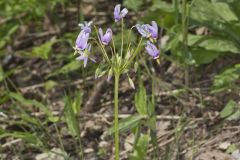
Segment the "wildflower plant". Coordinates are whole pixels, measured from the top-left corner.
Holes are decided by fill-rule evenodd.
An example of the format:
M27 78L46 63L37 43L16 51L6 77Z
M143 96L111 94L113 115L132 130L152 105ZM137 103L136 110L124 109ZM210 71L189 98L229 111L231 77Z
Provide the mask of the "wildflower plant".
M118 160L119 158L119 140L118 117L118 98L119 80L120 76L128 71L132 63L140 52L144 43L143 38L146 38L145 48L148 54L154 59L158 59L160 53L157 47L154 43L156 43L158 36L158 27L157 23L153 21L152 25L146 24L142 25L138 24L132 27L131 30L135 27L142 36L137 44L133 43L128 39L132 37L126 37L124 34L124 18L129 11L125 8L121 10L121 5L119 4L115 6L114 13L114 17L115 23L121 23L121 46L118 48L116 48L113 31L110 27L105 31L101 28L98 29L96 26L93 26L95 31L97 35L97 38L91 37L92 27L92 22L80 24L81 30L77 38L75 46L75 53L80 55L75 59L82 61L86 68L89 58L92 62L100 64L99 65L95 72L95 78L98 78L106 74L107 74L108 80L111 80L111 77L114 77L114 125L115 155L115 159ZM91 51L91 46L100 48L101 52L101 60L99 59L95 60ZM130 85L134 88L131 78L129 78ZM124 40L126 40L130 43L124 46Z

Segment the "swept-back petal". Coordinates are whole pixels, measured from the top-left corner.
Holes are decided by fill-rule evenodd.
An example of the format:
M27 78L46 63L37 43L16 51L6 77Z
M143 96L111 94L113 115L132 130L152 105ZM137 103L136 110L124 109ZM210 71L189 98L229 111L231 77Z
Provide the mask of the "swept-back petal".
M119 4L115 6L114 11L114 17L115 21L119 21L121 19L120 15L120 11L121 5Z
M125 7L121 12L121 18L125 17L128 12L128 11Z

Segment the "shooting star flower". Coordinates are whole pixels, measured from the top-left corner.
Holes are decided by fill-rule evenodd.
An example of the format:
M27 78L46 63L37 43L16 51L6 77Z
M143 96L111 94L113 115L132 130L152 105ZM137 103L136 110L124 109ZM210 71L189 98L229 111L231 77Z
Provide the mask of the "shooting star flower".
M128 12L129 11L125 8L121 10L121 5L119 4L115 6L114 11L114 16L115 22L117 22L121 20L121 19L125 17Z
M91 46L92 45L88 44L87 49L84 51L80 51L80 56L75 59L80 61L81 60L82 60L84 64L84 69L86 67L88 60L89 59L94 62L96 62L93 58L89 57L89 55L91 50Z
M148 40L145 48L147 52L150 56L152 56L153 59L157 59L159 56L159 51L156 46L149 41Z
M86 33L83 29L79 34L76 40L76 48L77 50L81 50L81 51L85 49L86 49L88 40L89 38L89 33Z
M103 36L103 32L102 28L99 28L99 33L100 39L103 45L108 45L112 38L112 30L109 28L107 29L105 34Z

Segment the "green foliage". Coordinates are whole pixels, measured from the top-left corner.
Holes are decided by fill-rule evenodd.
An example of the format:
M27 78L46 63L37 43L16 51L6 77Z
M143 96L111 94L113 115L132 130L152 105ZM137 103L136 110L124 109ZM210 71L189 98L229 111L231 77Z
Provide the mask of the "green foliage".
M15 72L15 69L7 70L9 71L4 71L2 67L0 65L0 82L4 81L4 80Z
M222 118L226 118L228 120L239 120L240 118L240 108L235 101L232 100L231 99L220 113L220 117Z
M238 90L237 82L240 80L240 64L236 64L234 67L226 69L226 70L219 74L214 77L214 80L213 85L211 91L211 93L216 93L224 91L228 89Z
M213 60L226 55L240 53L240 31L239 33L240 27L239 19L240 7L240 1L236 0L230 1L219 1L221 0L211 2L207 0L196 0L188 3L186 8L190 8L189 19L189 23L190 27L197 26L201 27L203 26L208 28L213 33L208 35L204 36L188 34L188 53L183 49L182 34L182 29L180 25L174 23L175 16L174 9L172 4L161 1L155 0L150 8L148 13L143 19L143 21L149 23L149 19L157 21L159 25L167 30L167 34L170 38L170 39L166 47L162 48L163 52L170 49L172 53L172 56L167 58L180 62L180 64L188 64L192 65L194 64L198 65L205 64L212 62ZM181 14L183 10L179 9L179 14Z
M238 150L238 148L236 144L232 144L227 148L226 153L230 154L237 150Z
M220 116L221 118L225 118L229 116L233 113L234 109L236 106L236 102L231 100L231 102L230 100L221 112L220 111Z
M55 40L51 40L53 41L49 41L33 48L31 52L23 51L22 52L23 55L27 57L37 57L47 60L52 52L52 46L59 41Z
M43 145L41 140L36 136L35 135L28 132L15 132L11 133L3 132L4 133L0 133L0 140L1 138L10 137L19 138L33 145L37 146L41 146Z
M46 106L40 102L36 100L26 99L19 93L17 93L11 92L7 95L12 98L21 104L21 105L26 106L34 106L36 107L46 114L49 120L54 122L58 120L58 118L52 115L52 111Z
M38 20L44 16L47 12L53 10L56 5L62 3L62 4L68 2L65 0L51 0L53 1L45 0L1 0L0 3L0 15L1 19L0 36L1 37L0 42L0 49L1 49L7 44L13 43L12 42L13 37L14 39L14 34L18 31L19 27L24 23L27 23L31 21ZM43 57L46 58L46 56Z
M16 24L11 24L7 25L2 25L0 29L0 38L1 36L0 43L0 49L4 47L6 44L11 42L11 36L16 33L17 30L19 29L20 25Z
M147 115L147 100L146 91L142 83L141 84L139 90L135 95L135 105L137 110L140 115Z
M27 15L34 17L42 17L45 13L46 11L54 8L58 3L63 3L67 1L65 0L56 0L52 1L44 0L21 0L23 1L15 0L10 0L12 1L6 0L1 0L0 5L1 10L0 12L0 16L7 17L11 17L16 16L22 13L27 13Z
M123 119L119 121L119 128L118 128L120 132L124 132L133 128L137 126L140 122L140 120L144 119L146 117L142 115L140 115L136 114L138 115L133 115ZM115 133L114 132L114 128L112 128L114 127L110 128L108 133L111 134Z
M67 74L78 69L82 66L82 62L81 62L74 60L64 65L60 68L57 69L51 73L46 76L46 80L47 79L51 77L56 76L60 74Z
M78 137L80 134L80 130L78 121L77 116L77 115L80 110L80 105L81 101L79 97L79 93L78 92L78 96L74 102L71 101L70 97L65 96L64 101L65 101L64 114L65 119L70 133L73 137Z
M134 149L134 151L132 155L130 156L130 160L145 160L146 158L148 148L149 140L150 139L148 135L144 134L141 134L137 143Z
M124 0L124 3L123 3L126 7L135 11L139 10L142 5L144 4L144 0Z
M32 52L32 56L40 57L40 58L44 59L48 59L49 56L52 50L53 43L54 44L58 41L50 41L48 42L47 42L39 46L33 48Z
M173 26L174 24L174 8L169 4L163 1L155 0L153 2L153 4L148 10L147 14L143 17L142 21L149 23L150 20L153 20L157 22L161 27L165 28L169 28Z

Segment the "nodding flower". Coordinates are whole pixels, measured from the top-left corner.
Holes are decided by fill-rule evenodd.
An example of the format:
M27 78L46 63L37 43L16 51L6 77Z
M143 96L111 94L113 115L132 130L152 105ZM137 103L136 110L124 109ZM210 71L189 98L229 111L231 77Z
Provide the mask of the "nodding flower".
M87 49L84 51L80 51L80 56L75 59L81 61L79 60L83 60L84 64L84 69L86 66L88 61L88 57L91 61L96 62L93 58L89 57L89 55L91 50L91 46L92 45L88 44Z
M121 20L121 19L125 17L128 12L129 11L125 8L121 10L121 5L119 4L115 6L114 11L114 16L115 22L117 22Z
M88 22L85 21L84 23L80 24L77 25L80 26L82 30L84 30L85 33L91 33L91 27L92 21Z
M81 51L85 49L86 49L89 37L89 33L86 33L83 29L79 34L76 40L76 49L81 50Z
M148 38L151 36L151 33L150 33L148 25L144 24L143 25L137 24L136 27L138 31L143 37Z
M155 39L159 38L158 37L158 26L156 22L154 21L152 21L152 25L147 24L148 28L152 38Z
M157 39L158 35L158 27L156 22L154 21L152 21L152 25L146 24L142 24L144 25L137 24L136 27L138 31L142 36L146 38L150 38L150 37L154 39Z
M105 34L103 36L103 32L102 28L99 28L99 33L100 39L103 45L108 45L112 38L112 30L109 28L107 29Z
M153 59L157 59L159 56L159 51L156 46L149 41L147 41L145 49L146 49L147 53L151 56L152 56Z

